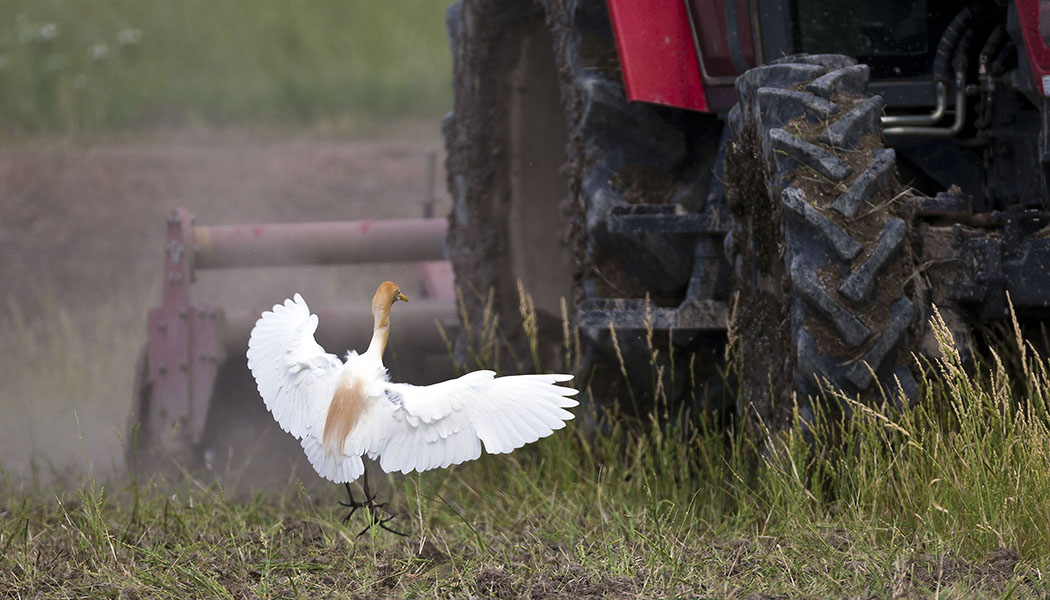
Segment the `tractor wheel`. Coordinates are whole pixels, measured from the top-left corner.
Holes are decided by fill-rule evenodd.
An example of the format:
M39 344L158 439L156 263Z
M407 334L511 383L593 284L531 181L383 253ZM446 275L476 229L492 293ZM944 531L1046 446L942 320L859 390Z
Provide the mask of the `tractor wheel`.
M804 421L813 418L811 399L829 390L877 402L918 396L912 354L918 347L921 314L925 313L913 280L917 265L909 243L912 225L903 208L893 150L884 147L881 137L882 98L867 93L868 67L838 55L800 55L748 71L736 81L739 102L730 115L732 138L727 151L724 185L735 223L727 246L733 266L733 306L729 339L742 378L741 409L779 428L788 423L796 400Z
M608 329L581 330L582 355L567 359L563 312L572 321L577 303L585 299L650 297L657 305L674 306L681 302L692 271L693 242L666 237L609 233L610 210L621 205L678 202L693 212L704 209L722 125L715 117L625 102L613 37L603 0L520 3L465 0L449 8L447 19L454 62L454 109L442 125L448 154L448 184L453 199L448 248L466 308L467 323L459 349L469 366L484 342L505 342L512 352L484 361L507 370L578 369L579 385L590 385L592 398L629 398ZM638 398L650 389L652 344L668 355L669 340L626 331L618 333L619 352L632 374L628 376ZM519 284L534 299L540 365L535 365L520 311ZM498 334L487 328L498 315ZM720 340L708 348L717 356ZM690 363L679 355L678 369ZM714 364L716 360L696 360L697 364Z

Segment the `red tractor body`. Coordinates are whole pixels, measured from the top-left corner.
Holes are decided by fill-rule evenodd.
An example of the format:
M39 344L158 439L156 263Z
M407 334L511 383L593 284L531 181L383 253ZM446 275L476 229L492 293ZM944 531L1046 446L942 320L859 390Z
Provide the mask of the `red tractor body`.
M609 15L616 40L626 95L630 101L640 101L706 112L711 111L702 78L689 19L685 4L679 0L662 0L650 2L633 2L629 0L608 0Z
M606 0L617 48L627 101L638 101L705 112L722 112L737 102L732 90L735 77L758 64L756 51L760 46L753 34L745 0L720 1L716 0L657 0L638 2L630 0ZM1044 0L1014 0L1031 73L1037 89L1045 96L1050 96L1050 2Z

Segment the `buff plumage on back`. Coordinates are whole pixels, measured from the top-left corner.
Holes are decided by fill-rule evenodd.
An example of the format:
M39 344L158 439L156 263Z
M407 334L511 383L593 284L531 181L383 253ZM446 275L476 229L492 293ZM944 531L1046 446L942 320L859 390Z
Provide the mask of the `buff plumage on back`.
M360 381L352 379L349 383L341 382L337 387L334 393L326 415L322 436L322 446L328 453L336 453L340 452L350 432L354 429L367 402L364 387Z

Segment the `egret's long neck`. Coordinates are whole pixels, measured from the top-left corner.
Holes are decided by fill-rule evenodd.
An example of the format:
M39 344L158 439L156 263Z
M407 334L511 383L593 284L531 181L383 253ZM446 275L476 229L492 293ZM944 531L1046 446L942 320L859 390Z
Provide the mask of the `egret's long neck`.
M366 354L379 356L377 357L381 359L386 347L388 339L390 305L373 307L374 321L374 331L368 348Z

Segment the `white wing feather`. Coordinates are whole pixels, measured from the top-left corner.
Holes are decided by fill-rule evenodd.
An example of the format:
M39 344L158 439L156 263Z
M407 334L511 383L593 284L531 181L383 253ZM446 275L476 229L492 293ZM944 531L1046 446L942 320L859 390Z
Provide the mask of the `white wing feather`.
M301 445L309 461L319 475L336 483L349 483L357 479L364 471L364 465L360 454L336 454L325 451L320 437L311 433L304 436L301 441Z
M455 379L428 386L388 383L386 400L391 408L383 411L383 432L362 432L363 436L351 435L345 451L349 453L367 451L371 458L379 457L381 467L388 472L398 471L405 473L448 466L479 458L482 442L486 451L493 454L506 453L546 436L563 427L573 414L563 409L577 406L578 402L568 397L577 393L575 389L554 384L570 380L571 375L521 375L496 378L492 371L476 371Z
M312 430L322 428L331 398L338 383L343 364L337 357L326 352L313 338L318 324L317 316L310 314L308 307L300 295L296 294L293 299L274 306L272 311L264 312L251 332L247 352L248 364L266 406L283 430L300 439Z

